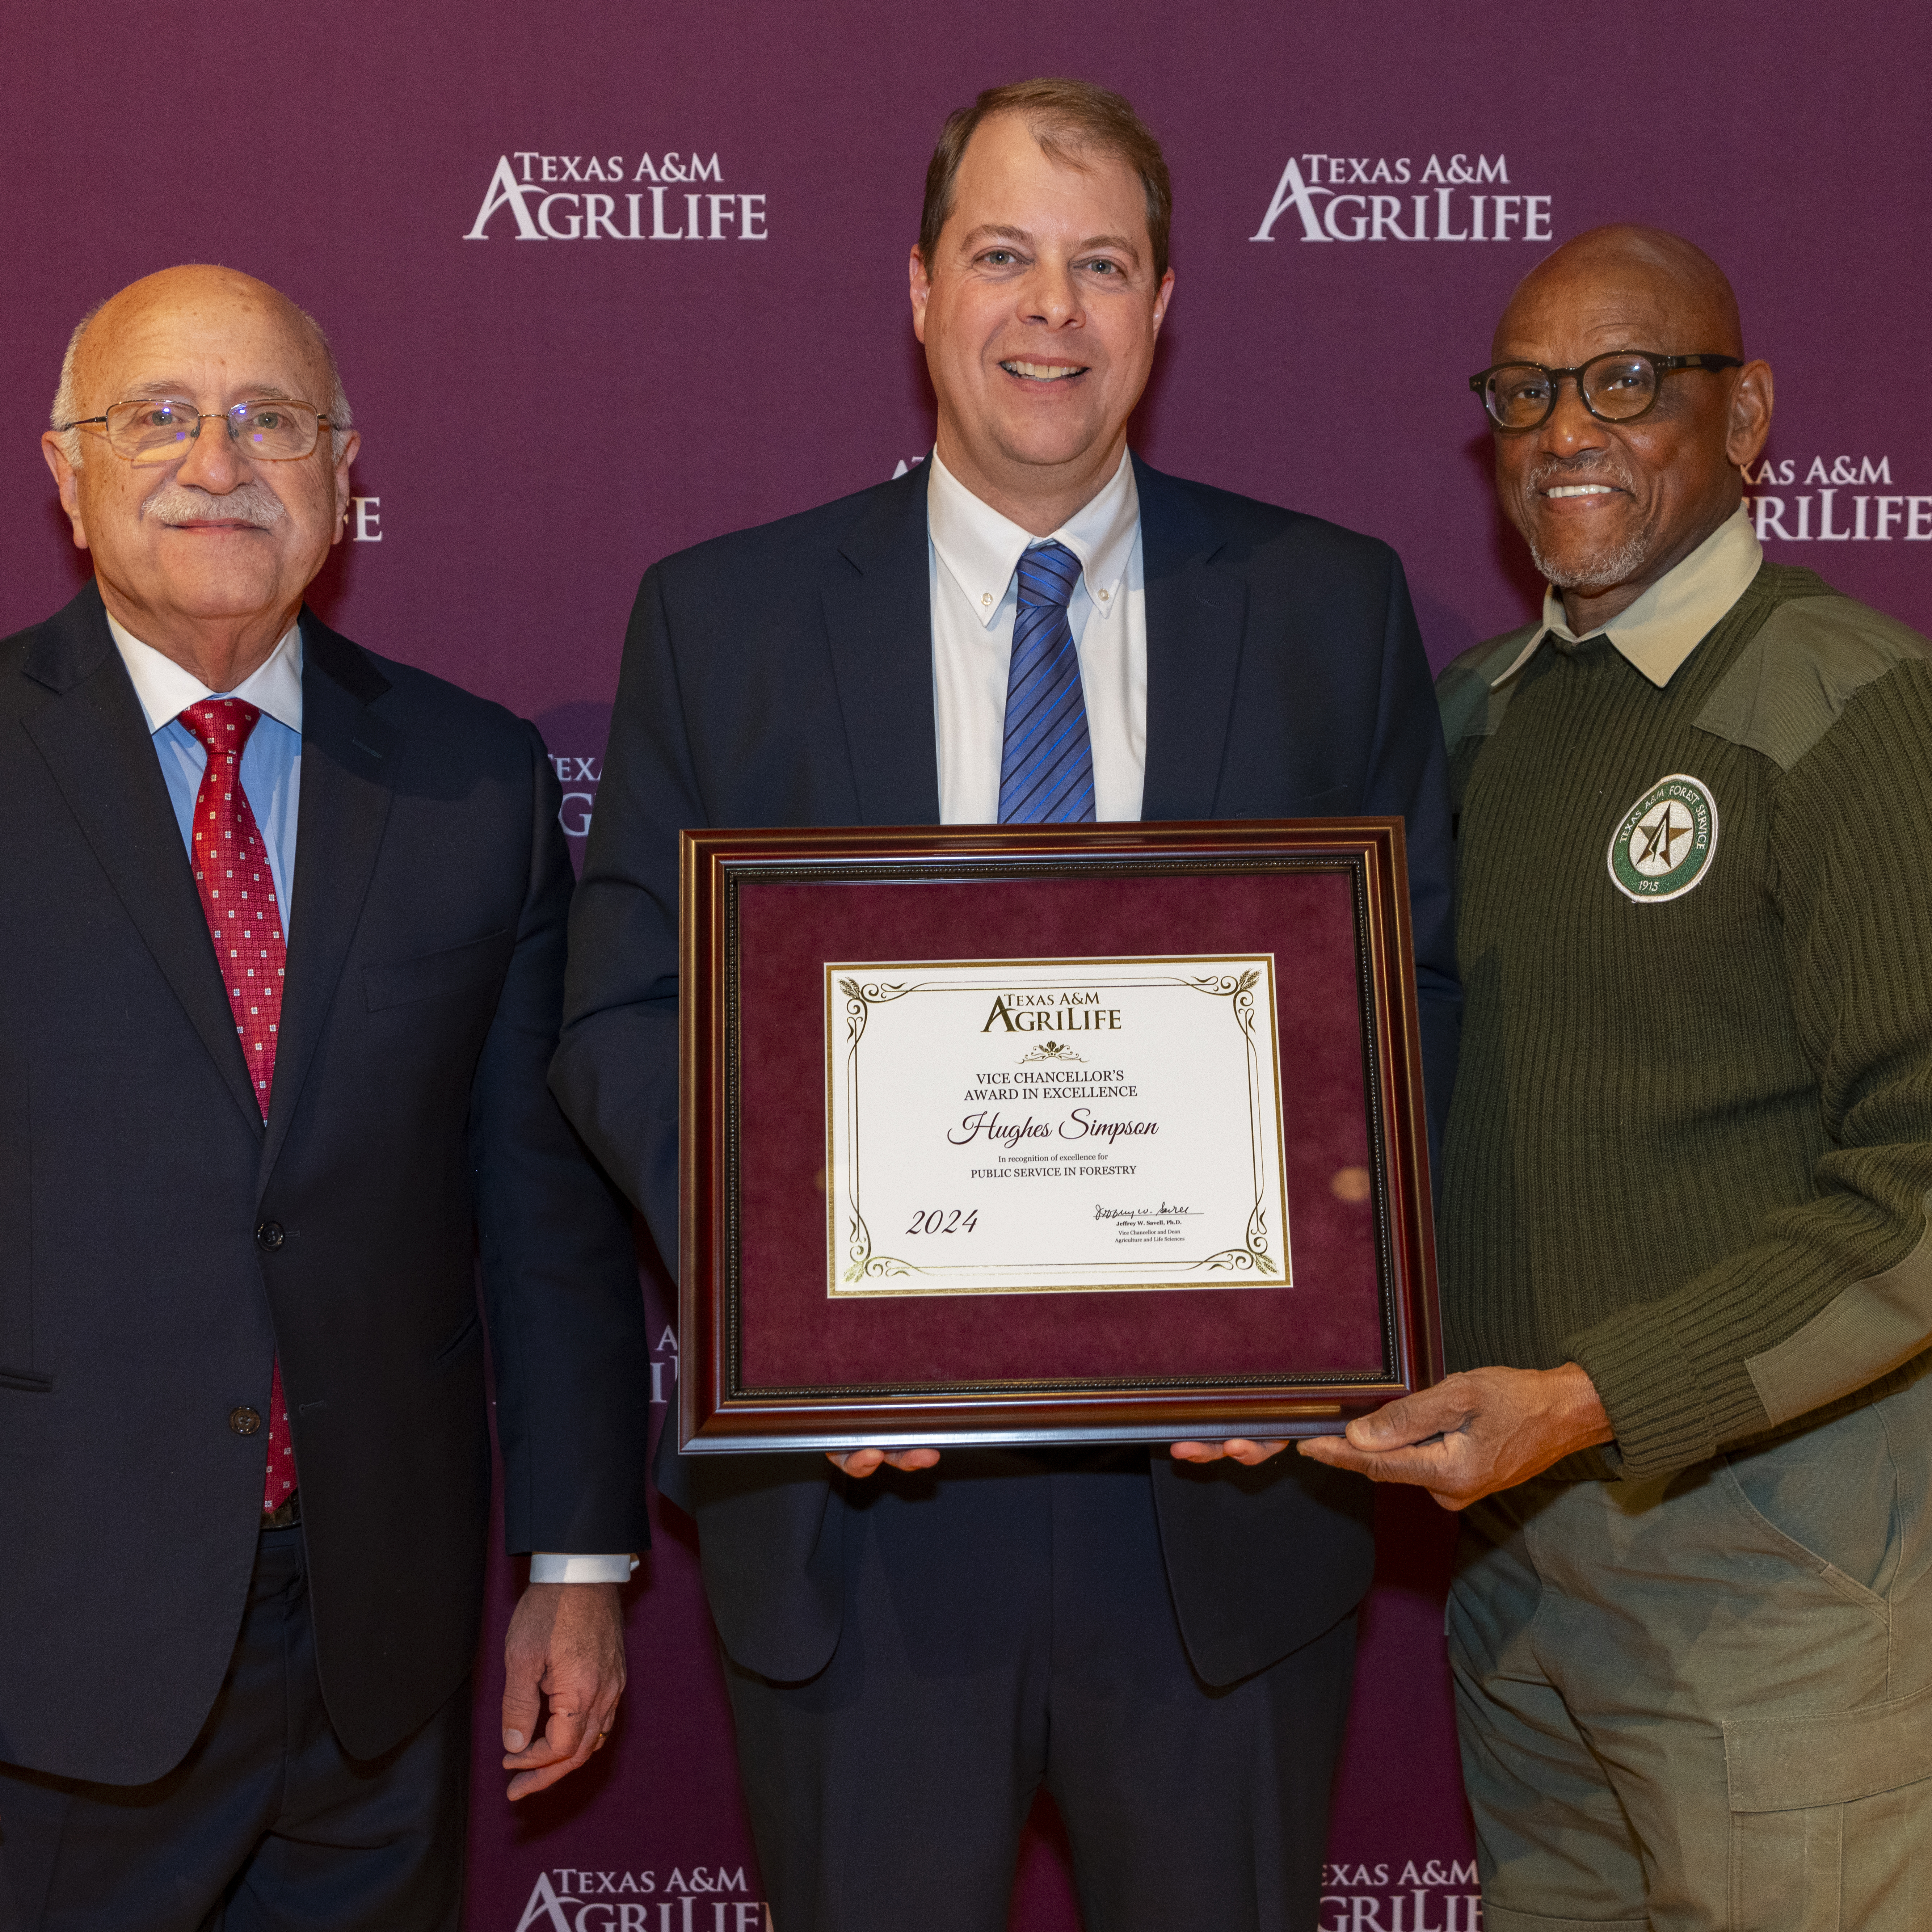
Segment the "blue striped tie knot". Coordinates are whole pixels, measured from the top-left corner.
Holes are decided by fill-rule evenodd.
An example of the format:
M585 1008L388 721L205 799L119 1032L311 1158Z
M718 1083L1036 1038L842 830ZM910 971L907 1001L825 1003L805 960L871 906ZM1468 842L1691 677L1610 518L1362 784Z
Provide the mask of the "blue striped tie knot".
M1064 545L1055 541L1023 551L1018 567L1018 596L1006 708L999 806L999 822L1027 824L1091 822L1095 818L1091 752L1078 659L1068 618L1068 604L1082 570L1078 560Z

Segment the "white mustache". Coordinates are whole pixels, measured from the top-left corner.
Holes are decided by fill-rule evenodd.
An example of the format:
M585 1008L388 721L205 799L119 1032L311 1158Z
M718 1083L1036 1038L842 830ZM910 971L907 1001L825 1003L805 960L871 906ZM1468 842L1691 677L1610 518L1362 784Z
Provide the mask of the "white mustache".
M199 488L170 481L159 486L142 504L142 515L170 524L207 520L239 521L262 530L271 527L286 514L285 506L274 493L258 479L250 478L219 496Z
M1631 478L1624 465L1613 460L1600 457L1586 460L1544 458L1534 464L1527 479L1528 489L1538 491L1552 484L1561 485L1600 482L1628 490L1632 488Z

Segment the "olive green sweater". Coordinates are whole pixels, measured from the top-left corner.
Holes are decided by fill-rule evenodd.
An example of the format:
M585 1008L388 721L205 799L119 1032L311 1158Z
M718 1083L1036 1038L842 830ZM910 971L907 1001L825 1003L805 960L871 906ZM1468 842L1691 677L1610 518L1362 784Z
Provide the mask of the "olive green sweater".
M1573 646L1546 640L1516 676L1491 688L1535 632L1525 628L1466 652L1439 680L1457 823L1460 958L1467 998L1461 1059L1445 1145L1439 1249L1450 1365L1580 1364L1593 1378L1616 1431L1612 1454L1571 1459L1556 1474L1664 1474L1748 1438L1861 1400L1932 1341L1932 644L1801 570L1767 566L1660 690L1600 636Z

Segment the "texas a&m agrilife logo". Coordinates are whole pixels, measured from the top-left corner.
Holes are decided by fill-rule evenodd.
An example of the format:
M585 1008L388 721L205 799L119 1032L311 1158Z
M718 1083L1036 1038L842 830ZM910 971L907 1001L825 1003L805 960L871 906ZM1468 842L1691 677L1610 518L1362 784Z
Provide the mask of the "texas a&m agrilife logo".
M1612 838L1606 858L1611 877L1619 891L1636 902L1652 903L1673 900L1692 890L1702 879L1715 851L1718 830L1718 810L1708 788L1694 776L1676 773L1652 786L1628 809Z
M1348 1858L1324 1864L1317 1932L1481 1932L1483 1908L1474 1860L1412 1858L1396 1861Z
M1760 542L1932 542L1932 494L1896 492L1890 455L1766 458L1742 471L1748 494L1744 500Z
M524 1911L512 1932L772 1932L769 1904L750 1892L742 1864L734 1869L700 1866L674 1868L666 1878L655 1869L606 1870L556 1867L538 1874Z
M602 754L548 754L562 788L559 817L560 825L568 837L578 839L588 838L601 774Z
M1525 193L1511 183L1507 155L1454 154L1445 160L1433 153L1419 164L1412 157L1346 156L1310 152L1288 158L1252 242L1274 242L1276 227L1292 211L1301 241L1308 242L1519 241L1546 243L1552 241L1552 195Z
M766 194L725 188L718 154L672 151L656 157L646 152L634 160L623 152L586 155L513 150L500 156L466 241L488 241L494 221L501 232L512 225L520 241L767 240Z

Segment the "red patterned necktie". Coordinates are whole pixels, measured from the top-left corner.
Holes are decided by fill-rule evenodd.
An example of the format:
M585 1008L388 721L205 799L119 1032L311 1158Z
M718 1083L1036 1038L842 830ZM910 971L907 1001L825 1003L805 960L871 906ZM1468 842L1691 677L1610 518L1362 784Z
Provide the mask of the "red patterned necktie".
M179 713L181 721L205 748L207 761L195 803L192 850L194 872L259 1108L266 1120L272 1094L285 968L286 944L264 842L240 780L243 750L262 713L246 700L231 698L200 700ZM278 1355L272 1376L263 1510L272 1512L296 1488L296 1469Z

